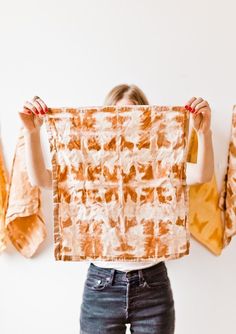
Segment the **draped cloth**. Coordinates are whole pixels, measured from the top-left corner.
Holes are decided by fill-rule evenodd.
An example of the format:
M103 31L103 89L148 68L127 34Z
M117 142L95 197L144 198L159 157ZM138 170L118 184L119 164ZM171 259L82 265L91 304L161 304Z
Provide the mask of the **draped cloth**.
M231 130L228 150L228 154L226 171L224 177L222 189L220 193L219 206L222 211L224 218L225 229L224 238L224 248L232 241L232 237L236 235L236 105L233 106L232 119Z
M23 131L23 127L21 127L19 133L12 164L9 185L9 190L7 202L5 225L8 237L16 249L24 256L28 258L33 256L42 242L45 240L47 233L41 209L41 189L37 186L33 186L30 182L29 176L27 171L25 151L25 141Z
M7 235L5 227L5 220L6 208L7 196L9 184L8 176L4 158L2 142L0 144L0 253L4 250L6 249L7 237Z
M215 255L220 255L224 246L224 226L220 208L218 207L219 195L215 173L214 174L209 182L200 184L196 184L189 186L189 223L191 235ZM197 163L198 145L198 140L197 133L193 127L190 133L190 138L188 148L187 161L193 163Z
M97 260L116 261L142 261L174 259L189 254L190 238L188 224L188 194L186 182L186 152L189 121L189 113L182 106L135 106L112 106L69 108L50 108L44 119L48 136L52 166L54 225L54 255L56 260L70 261Z

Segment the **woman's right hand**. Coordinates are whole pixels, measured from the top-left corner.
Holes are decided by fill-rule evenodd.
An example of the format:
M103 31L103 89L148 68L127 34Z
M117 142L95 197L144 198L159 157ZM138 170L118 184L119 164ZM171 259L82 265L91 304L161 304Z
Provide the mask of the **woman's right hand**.
M30 101L26 101L23 107L23 111L19 112L19 115L24 127L25 131L30 133L38 131L43 123L43 119L42 117L48 112L48 108L47 106L42 99L37 96L36 96Z

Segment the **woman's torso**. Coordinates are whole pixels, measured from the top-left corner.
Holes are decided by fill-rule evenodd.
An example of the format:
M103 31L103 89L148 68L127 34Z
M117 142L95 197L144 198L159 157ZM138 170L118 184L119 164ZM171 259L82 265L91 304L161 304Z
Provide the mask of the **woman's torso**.
M100 261L96 260L98 261L91 262L95 265L99 267L108 268L114 268L114 269L126 272L133 270L137 270L142 269L153 266L154 265L160 262L161 262L161 260L153 261L137 262L139 261Z

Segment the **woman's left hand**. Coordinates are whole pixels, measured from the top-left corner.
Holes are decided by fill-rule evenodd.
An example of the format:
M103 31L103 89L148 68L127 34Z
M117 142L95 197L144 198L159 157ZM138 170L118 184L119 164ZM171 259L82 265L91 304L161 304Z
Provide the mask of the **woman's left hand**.
M209 105L207 101L202 99L201 97L197 98L196 97L192 97L187 103L185 106L186 109L189 110L193 118L193 128L199 133L206 133L210 130L211 120L211 110Z

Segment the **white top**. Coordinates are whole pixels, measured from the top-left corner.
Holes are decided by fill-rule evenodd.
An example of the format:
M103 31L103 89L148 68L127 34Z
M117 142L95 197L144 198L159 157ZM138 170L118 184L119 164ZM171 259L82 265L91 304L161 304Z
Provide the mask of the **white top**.
M108 268L114 268L114 269L126 272L133 270L137 270L142 269L153 266L154 265L164 260L158 260L156 261L148 261L144 262L134 261L99 261L91 262L95 265L99 267Z

